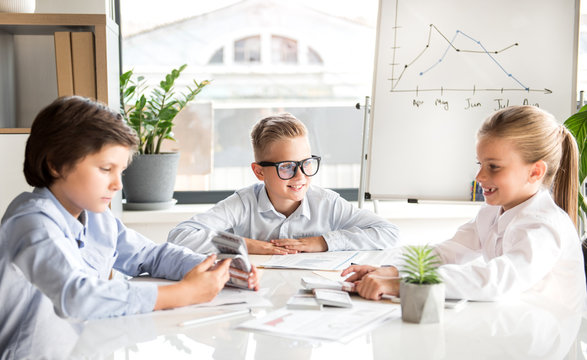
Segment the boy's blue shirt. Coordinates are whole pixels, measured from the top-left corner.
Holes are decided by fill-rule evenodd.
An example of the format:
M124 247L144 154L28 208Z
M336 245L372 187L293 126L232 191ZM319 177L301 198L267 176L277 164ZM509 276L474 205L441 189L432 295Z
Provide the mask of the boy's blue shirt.
M316 236L323 236L328 246L328 251L389 249L399 245L399 232L397 227L386 220L367 210L357 208L339 196L336 192L311 185L299 207L288 217L276 211L267 194L264 183L258 183L239 190L204 213L196 215L172 229L167 241L188 247L197 252L216 252L211 242L212 231L222 230L253 239L267 241L284 238L298 238Z
M112 267L125 275L136 276L145 272L155 277L179 280L188 271L203 260L203 256L169 243L157 245L133 230L127 228L107 210L101 213L83 211L79 219L72 217L47 188L37 188L31 193L23 193L13 200L3 217L0 229L0 297L2 304L0 311L0 349L15 348L34 344L35 328L41 320L56 315L75 320L82 320L148 312L153 310L157 296L157 285L140 282L130 282L120 279L108 280ZM46 314L48 308L54 314Z

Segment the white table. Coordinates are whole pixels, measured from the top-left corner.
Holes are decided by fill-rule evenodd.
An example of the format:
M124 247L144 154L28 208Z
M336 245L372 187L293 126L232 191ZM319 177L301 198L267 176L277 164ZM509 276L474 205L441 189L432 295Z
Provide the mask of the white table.
M446 310L443 323L422 325L404 323L399 319L390 321L364 334L358 336L346 344L335 342L316 342L291 339L234 329L237 325L251 317L235 318L199 326L182 328L177 325L202 311L190 307L148 314L86 322L78 338L71 338L70 344L73 348L70 356L74 358L81 357L119 359L274 359L514 359L584 359L587 340L587 321L582 314L568 315L557 314L557 310L521 302L507 303L470 303L460 311ZM297 270L274 270L264 269L262 273L261 282L262 288L268 288L267 296L273 304L273 308L258 311L254 316L260 316L267 312L285 305L287 301L300 287L300 276L308 275L309 271ZM256 264L263 262L266 257L253 255L251 261ZM354 296L353 301L367 301ZM389 306L400 306L389 302Z

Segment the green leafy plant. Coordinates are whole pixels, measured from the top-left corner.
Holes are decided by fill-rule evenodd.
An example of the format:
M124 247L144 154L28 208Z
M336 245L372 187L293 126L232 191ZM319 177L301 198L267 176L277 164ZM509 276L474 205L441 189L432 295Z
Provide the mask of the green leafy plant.
M579 191L578 196L579 202L578 206L579 212L581 212L585 215L587 215L587 205L585 202L581 189L587 175L587 105L584 105L579 111L568 118L564 123L564 125L574 137L577 143L579 151ZM582 218L580 213L578 218Z
M437 284L442 282L437 271L437 269L440 264L440 260L433 252L433 248L428 245L411 245L406 247L403 256L405 263L404 267L400 272L406 275L401 278L405 283L419 284Z
M139 138L139 154L160 154L161 145L164 139L175 140L173 132L174 120L177 114L190 102L194 99L209 82L207 79L199 83L193 79L194 87L187 87L187 92L176 94L175 89L175 82L187 65L185 64L173 70L159 83L159 86L151 90L149 97L145 96L147 89L144 78L139 76L135 79L131 69L120 76L121 112L125 120L136 132Z

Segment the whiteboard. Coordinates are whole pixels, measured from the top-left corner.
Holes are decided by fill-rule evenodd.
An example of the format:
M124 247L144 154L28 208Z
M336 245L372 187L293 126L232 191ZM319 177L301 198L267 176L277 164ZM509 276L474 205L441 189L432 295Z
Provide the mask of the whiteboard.
M575 0L494 0L490 1L454 0L380 0L366 174L365 189L371 199L462 200L470 200L471 184L478 169L475 152L476 132L483 120L494 111L509 105L531 104L551 112L561 123L572 114L576 106L576 65L579 3Z

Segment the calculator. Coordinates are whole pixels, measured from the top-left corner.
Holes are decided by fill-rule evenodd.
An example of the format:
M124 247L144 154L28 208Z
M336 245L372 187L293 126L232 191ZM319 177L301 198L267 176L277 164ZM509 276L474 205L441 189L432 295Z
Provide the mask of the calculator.
M350 297L348 293L344 291L324 289L314 289L313 291L317 302L325 306L332 306L336 307L349 308L353 305Z

